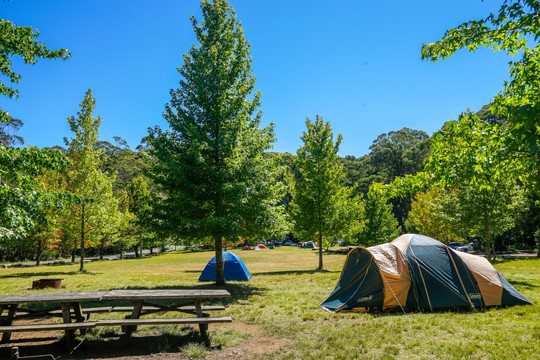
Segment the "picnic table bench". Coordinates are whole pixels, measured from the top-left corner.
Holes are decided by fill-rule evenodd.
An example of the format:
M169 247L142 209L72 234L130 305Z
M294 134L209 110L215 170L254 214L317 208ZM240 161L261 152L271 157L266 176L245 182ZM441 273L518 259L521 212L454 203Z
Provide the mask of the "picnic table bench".
M105 326L121 326L124 332L123 339L129 339L132 333L140 325L187 324L198 324L202 339L206 346L211 345L207 332L209 323L219 323L232 322L231 317L210 317L206 311L224 310L224 306L202 306L203 301L207 299L230 297L230 293L224 290L170 289L164 290L156 289L154 290L118 290L91 292L69 293L50 293L15 295L0 296L0 331L3 335L1 342L8 342L12 332L22 332L56 330L64 330L66 335L66 341L69 347L73 340L75 329L83 332L90 328ZM15 320L27 318L38 318L62 315L63 323L43 323L32 325L14 325ZM88 321L89 314L101 312L126 312L131 313L123 319L108 319L92 321ZM196 317L150 318L141 318L141 316L161 312L172 312L170 311L192 314ZM106 306L82 308L81 303L117 302L118 301L130 301L133 306ZM53 304L57 305L46 310L35 310L20 306L23 304ZM162 305L155 301L167 300L168 305Z

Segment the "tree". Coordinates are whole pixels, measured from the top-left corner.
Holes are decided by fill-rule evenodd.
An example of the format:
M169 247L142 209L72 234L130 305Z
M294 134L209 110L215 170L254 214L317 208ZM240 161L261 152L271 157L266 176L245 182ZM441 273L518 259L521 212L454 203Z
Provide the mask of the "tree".
M423 170L423 167L429 156L430 137L424 131L420 131L406 128L397 131L393 131L379 135L370 147L370 161L375 173L382 178L382 182L386 184L390 183L397 177L402 177L409 174L413 175ZM412 200L410 196L404 196L391 199L394 215L398 221L402 231L405 231L405 222L408 216Z
M365 224L364 228L358 233L356 237L359 243L365 246L371 246L391 241L400 235L400 229L399 224L392 213L392 206L388 203L388 199L380 189L380 184L375 183L370 188L365 205L365 210L364 214Z
M150 226L151 222L150 216L152 211L151 206L151 199L150 201L151 194L148 188L147 182L140 176L132 179L127 188L128 210L133 216L129 224L131 237L132 236L137 239L136 242L140 248L140 256L142 256L143 244L143 239L151 234Z
M50 191L41 187L38 177L48 170L60 172L66 170L69 165L68 159L57 150L45 149L39 149L35 147L28 147L21 149L8 148L0 144L0 242L9 243L24 238L31 231L47 209L61 206L67 198L62 192Z
M407 221L407 231L410 233L416 233L425 235L446 243L462 240L456 233L455 225L451 218L447 215L448 211L444 211L445 199L452 196L452 192L446 191L438 187L434 187L425 192L416 194L411 207Z
M399 130L381 134L375 139L370 147L371 162L378 172L383 173L386 177L385 183L391 182L396 177L408 174L414 174L423 170L423 166L429 155L429 151L430 137L423 131L404 128Z
M348 155L340 159L344 167L345 174L344 185L350 187L355 187L355 196L359 196L363 197L367 196L368 191L371 184L377 182L386 182L386 176L378 172L373 165L371 160L371 156L368 154L358 158Z
M500 135L501 127L500 123L489 123L482 121L475 115L466 113L460 116L459 120L446 123L442 130L434 135L431 150L431 156L425 168L432 185L456 191L456 197L452 200L455 204L453 210L448 211L461 225L462 233L482 237L486 248L486 254L491 261L491 250L494 238L511 227L523 202L522 188L515 180L508 176L505 170L515 166L515 158L509 158L504 161L497 157L504 145Z
M463 186L453 193L453 197L447 197L443 209L448 217L455 221L454 231L462 237L482 238L484 244L487 260L492 261L494 252L494 241L497 236L514 227L516 221L524 205L523 188L510 179L506 181L502 179L495 182L489 187Z
M515 219L515 224L511 229L496 237L494 245L496 250L503 251L524 249L525 250L531 250L535 248L535 233L540 227L540 202L538 198L526 196L523 208Z
M8 20L0 19L0 72L9 79L11 83L19 83L21 76L15 73L12 68L12 57L16 55L20 56L26 64L33 64L37 63L38 59L55 59L60 58L65 60L70 56L70 52L65 49L51 50L47 49L45 45L35 39L39 36L39 32L29 27L21 27L16 25ZM0 94L12 98L18 98L18 90L11 87L0 81ZM5 122L9 122L11 118L9 114L0 108L0 123Z
M144 175L144 172L147 167L147 163L145 162L146 152L142 151L132 151L127 144L122 138L115 136L115 143L114 145L106 141L98 141L95 149L100 150L101 170L111 176L116 175L116 180L113 187L115 192L125 189L133 179Z
M10 117L4 122L0 122L0 144L7 147L11 147L18 144L24 144L24 141L22 137L16 134L18 130L22 127L23 123L21 120Z
M171 102L166 105L164 116L170 126L170 131L162 131L158 126L150 130L149 143L153 157L151 175L162 196L159 206L154 207L161 230L167 230L172 236L201 241L210 240L215 244L216 258L216 281L218 285L224 285L222 253L224 240L236 241L239 236L271 236L285 231L281 207L276 205L280 198L281 185L275 180L278 170L273 161L265 155L274 141L273 125L259 129L262 113L257 110L260 105L260 92L254 92L255 79L252 74L250 48L233 8L224 0L202 0L201 7L204 20L199 24L192 15L191 20L199 46L194 45L184 57L184 63L178 70L182 78L179 89L171 91Z
M92 114L95 108L96 101L92 94L92 89L88 89L80 106L80 110L77 117L72 116L68 118L69 127L76 135L69 140L65 140L68 147L68 156L73 160L73 166L68 175L68 189L78 196L79 201L71 206L64 222L63 232L73 243L73 250L76 249L76 238L81 249L80 264L80 271L84 271L84 264L85 248L90 245L97 244L109 235L116 231L116 216L118 203L113 194L112 186L115 178L107 177L100 169L99 151L94 148L99 135L99 127L102 121L100 117L94 118Z
M294 187L292 212L295 223L293 232L303 239L317 241L319 249L319 269L323 268L322 248L333 239L346 233L355 223L354 219L358 219L359 205L353 197L354 188L346 188L342 183L345 175L337 154L342 138L340 134L334 143L333 134L329 123L323 121L322 117L316 116L315 122L306 119L306 129L301 138L303 146L298 149L295 163L302 178L296 181Z
M510 81L505 82L503 89L495 98L493 103L496 117L506 117L508 121L501 136L505 137L506 151L499 153L502 158L518 156L514 167L508 170L526 181L526 186L538 196L540 195L540 90L540 43L540 26L538 25L540 16L540 3L536 0L506 0L497 13L492 13L482 19L469 21L447 31L440 41L423 45L421 57L435 62L451 56L461 49L474 51L480 47L487 47L519 58L509 63Z

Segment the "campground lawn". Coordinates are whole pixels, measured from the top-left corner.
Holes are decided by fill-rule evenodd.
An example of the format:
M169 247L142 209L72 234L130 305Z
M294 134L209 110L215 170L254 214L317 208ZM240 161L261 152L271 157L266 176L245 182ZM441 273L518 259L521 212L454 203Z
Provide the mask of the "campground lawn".
M332 291L338 280L345 257L341 254L324 255L325 271L315 271L318 261L316 251L294 247L280 247L275 250L251 251L235 251L242 259L253 276L249 282L230 282L227 287L234 297L226 302L227 310L218 314L233 317L233 325L244 324L262 329L261 338L284 339L283 345L270 353L253 355L263 359L511 359L540 359L540 259L497 262L495 266L508 281L535 305L492 309L484 311L376 314L354 313L330 314L318 306ZM124 288L165 288L212 287L198 283L197 278L214 253L182 251L141 259L94 262L86 264L87 273L77 273L78 265L0 269L0 288L2 294L28 293L33 280L48 277L62 277L65 288L58 291L88 291ZM241 334L234 330L210 325L212 339L224 343L223 353L249 338L249 334ZM203 356L211 354L190 345L184 347L184 353L190 356ZM184 331L175 327L159 327L155 331L166 332Z

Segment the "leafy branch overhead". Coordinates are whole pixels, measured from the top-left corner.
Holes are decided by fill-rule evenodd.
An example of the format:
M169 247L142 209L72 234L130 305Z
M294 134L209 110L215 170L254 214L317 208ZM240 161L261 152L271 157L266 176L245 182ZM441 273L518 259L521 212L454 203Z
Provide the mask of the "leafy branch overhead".
M518 55L522 56L516 61L510 62L510 74L512 78L510 82L506 82L498 100L504 102L513 99L514 105L535 104L540 98L540 93L537 86L540 81L540 47L539 43L540 37L540 2L535 0L512 0L504 2L498 13L492 13L480 20L472 20L464 23L453 29L447 31L440 41L423 45L421 53L422 59L436 61L450 57L460 49L466 49L473 52L480 47L491 48L495 51L502 51L513 56Z
M494 98L493 107L497 116L507 119L501 136L506 140L504 146L501 150L500 158L516 157L518 161L515 167L507 169L516 176L528 183L527 187L538 196L540 191L540 90L540 2L536 0L508 0L503 3L498 13L493 13L482 19L468 21L446 32L443 38L437 42L424 45L422 49L422 58L434 61L447 58L462 48L473 52L480 47L491 48L496 51L502 51L519 58L509 64L510 81L505 82L503 90Z
M36 64L39 59L55 59L59 58L65 60L72 54L66 49L49 50L42 42L36 40L39 36L39 31L35 30L30 27L21 27L7 20L0 19L0 73L6 76L12 84L19 84L21 76L13 71L12 66L12 57L17 55L21 57L26 64ZM0 95L6 96L10 98L18 98L18 90L0 80ZM9 114L0 108L0 122L5 122L9 120Z

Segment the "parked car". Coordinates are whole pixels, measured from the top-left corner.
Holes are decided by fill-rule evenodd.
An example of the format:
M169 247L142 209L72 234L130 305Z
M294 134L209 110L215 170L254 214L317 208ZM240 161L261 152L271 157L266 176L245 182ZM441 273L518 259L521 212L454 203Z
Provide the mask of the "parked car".
M459 242L451 242L447 245L451 248L457 250L457 248L462 246L465 245Z
M457 247L456 250L466 252L473 251L473 244L471 243L469 243L462 246Z
M288 240L289 241L286 241L283 245L287 246L291 246L292 245L292 241Z

